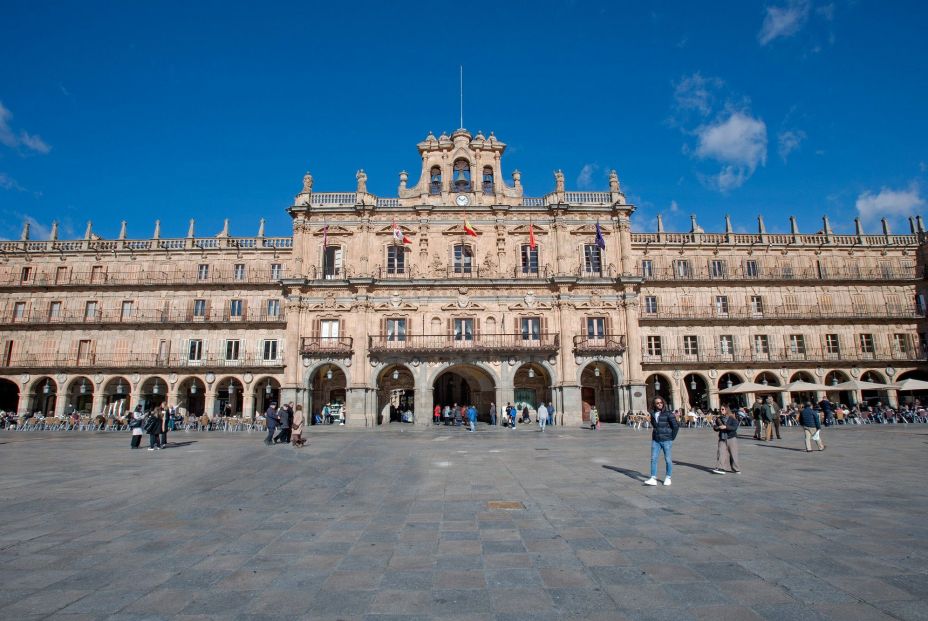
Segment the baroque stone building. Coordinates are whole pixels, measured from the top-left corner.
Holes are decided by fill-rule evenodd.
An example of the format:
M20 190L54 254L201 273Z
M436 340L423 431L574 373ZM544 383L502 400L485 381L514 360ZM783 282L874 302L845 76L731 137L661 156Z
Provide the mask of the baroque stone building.
M89 224L82 240L30 241L27 227L20 241L0 242L0 284L6 292L1 313L0 408L62 414L71 408L94 413L165 402L195 412L253 415L272 401L296 401L315 413L326 403L343 404L348 425L374 427L391 422L391 411L413 410L417 424L428 424L434 404L475 403L486 420L489 405L555 403L559 421L577 425L595 404L604 423L641 409L658 392L675 405L716 406L734 386L757 386L740 399L768 392L782 402L802 396L821 398L828 387L854 379L886 384L903 377L925 377L924 229L919 217L907 235L892 235L884 221L882 234L835 235L826 218L817 234L800 234L793 219L790 234L768 234L761 218L757 234L704 232L693 217L689 233L646 232L631 232L629 205L613 170L607 192L568 191L558 170L553 191L542 197L524 197L518 170L505 182L501 160L507 146L495 137L459 130L420 142L421 170L414 186L402 171L396 198L369 194L363 169L354 192L316 193L309 172L289 212L293 220L292 237L265 237L263 222L256 237L231 237L227 226L217 237L196 237L193 219L185 239L161 239L157 223L150 239L127 239L125 222L117 240L100 239ZM830 395L843 401L898 398L894 390L847 390ZM786 392L786 385L800 379L820 387L803 395Z

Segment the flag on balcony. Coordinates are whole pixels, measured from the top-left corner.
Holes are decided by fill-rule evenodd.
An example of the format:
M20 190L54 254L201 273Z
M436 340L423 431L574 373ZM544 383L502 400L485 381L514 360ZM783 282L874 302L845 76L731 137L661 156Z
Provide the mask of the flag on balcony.
M393 228L392 232L395 241L399 243L406 244L411 244L411 240L407 237L396 223L394 218L392 226Z
M471 226L466 217L465 216L464 223L464 230L466 234L471 236L478 237L476 230Z
M530 221L529 243L530 248L533 250L536 248L536 243L533 231L533 225Z
M328 228L328 224L325 224L323 228L323 248L327 247Z
M606 249L606 245L599 222L597 219L596 226L596 231L595 244L602 250Z

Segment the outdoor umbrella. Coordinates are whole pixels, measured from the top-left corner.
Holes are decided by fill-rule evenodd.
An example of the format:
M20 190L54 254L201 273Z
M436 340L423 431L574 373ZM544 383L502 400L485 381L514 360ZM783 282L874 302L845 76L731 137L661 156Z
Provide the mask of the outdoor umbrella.
M783 392L804 392L825 391L833 389L825 384L812 383L801 380L792 382L783 387Z
M739 394L746 393L769 392L777 392L782 390L782 388L778 386L769 386L748 381L723 389L719 390L719 394Z
M849 381L827 387L827 390L835 392L842 391L867 390L880 390L895 389L897 386L890 384L883 384L859 380L854 379Z
M898 390L905 391L928 391L928 381L926 381L915 379L906 379L899 382L895 385Z

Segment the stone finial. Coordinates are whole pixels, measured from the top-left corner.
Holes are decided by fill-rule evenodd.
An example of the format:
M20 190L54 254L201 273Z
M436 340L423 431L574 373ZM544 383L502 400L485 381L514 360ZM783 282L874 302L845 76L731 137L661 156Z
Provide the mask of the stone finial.
M217 234L216 238L225 238L229 237L229 220L227 217L224 221L223 229Z
M855 232L858 237L863 237L864 235L862 224L859 217L854 217L855 228Z
M795 216L789 216L791 234L795 236L799 235L798 223Z
M28 221L24 223L22 231L20 241L28 241L29 239L30 228L30 224Z
M910 216L909 215L908 220L910 227L910 233L914 235L916 232L914 217Z
M515 188L521 188L521 173L517 168L512 174L513 183Z
M357 184L357 193L367 193L367 189L366 185L367 181L367 176L364 170L360 169L356 174Z
M922 233L926 232L925 231L923 220L921 215L917 215L916 218L916 222L917 232Z
M764 221L762 215L758 215L758 228L759 234L764 235L767 233Z
M257 236L260 237L264 237L265 235L265 225L266 223L264 218L261 218L259 222L259 228Z
M823 218L823 229L824 235L829 236L833 235L833 232L831 228L829 219L826 214Z
M311 173L308 170L303 177L303 185L302 194L309 194L312 192L313 180Z
M555 191L562 194L565 190L564 175L562 169L557 169L559 170L554 171L554 176L556 184Z
M155 222L155 226L153 234L153 239L160 239L160 220L156 220Z
M404 170L399 173L400 184L399 186L400 190L405 190L407 186L408 178L408 172Z
M189 222L188 230L187 234L187 238L194 238L195 236L195 220L191 218Z
M885 217L881 219L882 228L884 236L889 236L892 234L890 228L888 220Z
M118 238L120 240L124 240L126 239L127 229L127 222L124 220L121 221L121 226Z
M52 224L49 239L55 242L58 238L58 222L53 220Z
M730 215L726 213L725 218L725 233L728 234L732 234L733 230Z
M621 191L618 176L616 170L612 169L609 175L609 179L610 191L617 193Z
M87 225L85 231L84 239L87 240L91 240L93 236L92 225L92 221L88 220Z
M657 216L657 231L658 233L662 233L664 232L664 228L662 216L663 215L659 214Z
M695 214L691 214L690 218L691 220L691 233L702 233L705 231L697 224L697 219Z

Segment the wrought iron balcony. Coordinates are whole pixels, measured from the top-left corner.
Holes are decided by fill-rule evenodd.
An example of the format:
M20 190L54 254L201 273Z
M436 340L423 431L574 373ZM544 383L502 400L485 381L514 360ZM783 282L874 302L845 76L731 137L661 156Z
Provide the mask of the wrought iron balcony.
M559 335L554 333L540 333L525 335L521 333L509 334L493 334L479 333L470 335L459 334L427 335L414 335L378 334L369 336L369 352L378 354L391 353L416 354L425 354L459 352L501 353L520 353L532 351L550 353L556 353L559 348Z
M154 370L177 369L200 369L204 372L211 369L222 368L249 368L284 367L283 357L279 354L277 358L266 359L259 355L240 355L233 359L215 355L203 355L198 359L191 359L188 355L176 354L163 354L155 352L140 354L20 354L7 359L0 360L0 368L19 371L25 371L41 369L52 371L70 369L150 369Z
M573 350L576 355L622 355L626 350L626 335L607 334L600 336L589 336L585 334L581 334L573 337Z
M648 282L694 282L717 281L852 281L860 280L901 281L920 280L924 273L916 269L869 267L833 268L774 266L759 266L749 271L740 266L730 267L714 272L707 266L689 264L689 268L657 268L643 272L639 266L637 274Z
M277 314L271 314L258 310L250 310L240 315L232 315L228 308L212 309L209 313L195 314L191 311L168 311L153 309L134 309L130 312L124 313L120 310L84 312L61 312L53 314L46 310L42 311L36 310L19 316L15 314L0 318L0 326L44 327L51 326L119 325L134 326L180 324L195 324L212 325L232 323L284 324L286 320L283 310Z
M706 364L753 364L790 362L795 363L836 363L864 361L878 361L882 362L901 361L922 361L928 359L926 352L915 349L904 350L890 349L877 349L873 351L847 350L830 351L819 349L771 349L767 351L756 351L752 349L741 349L730 352L706 351L689 352L682 350L665 350L660 353L642 352L642 363L646 365L677 364L701 365Z
M314 336L312 337L302 337L300 353L304 357L316 357L339 356L351 355L353 351L353 341L352 337L343 336L333 337Z
M723 322L729 321L742 322L765 322L773 320L798 320L841 319L849 320L898 319L920 319L925 317L925 310L914 307L891 306L873 307L827 307L820 305L787 305L771 306L762 310L749 306L733 306L723 309L711 306L688 307L675 306L660 307L653 312L649 312L644 306L638 319L643 323L670 321L700 321Z
M61 274L51 271L37 271L24 278L21 272L8 271L0 274L0 287L88 287L165 286L195 285L199 286L222 285L271 285L288 276L285 270L248 269L243 272L236 272L233 268L212 266L208 273L201 275L197 269L179 269L171 271L152 270L86 271L71 271Z

